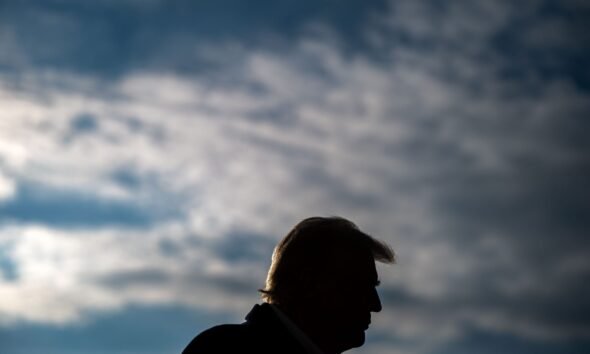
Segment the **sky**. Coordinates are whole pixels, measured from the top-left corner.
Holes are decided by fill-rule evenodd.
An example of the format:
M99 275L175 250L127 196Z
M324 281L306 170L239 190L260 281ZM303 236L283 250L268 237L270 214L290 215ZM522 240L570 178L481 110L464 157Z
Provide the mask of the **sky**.
M578 354L590 352L590 144L587 134L590 128L590 4L584 0L464 1L303 1L58 0L36 1L0 0L0 350L1 354L179 353L199 331L220 323L239 323L259 298L274 245L300 220L313 215L347 217L368 233L391 244L398 257L397 265L379 265L383 311L375 315L365 346L350 353L459 354L465 353Z

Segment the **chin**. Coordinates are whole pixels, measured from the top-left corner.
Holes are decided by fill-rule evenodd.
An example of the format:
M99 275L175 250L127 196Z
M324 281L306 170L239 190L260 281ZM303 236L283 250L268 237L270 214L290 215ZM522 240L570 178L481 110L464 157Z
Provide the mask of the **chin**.
M350 333L350 335L345 339L347 339L348 349L352 348L356 348L362 346L365 342L365 334L364 330L362 331L357 331Z

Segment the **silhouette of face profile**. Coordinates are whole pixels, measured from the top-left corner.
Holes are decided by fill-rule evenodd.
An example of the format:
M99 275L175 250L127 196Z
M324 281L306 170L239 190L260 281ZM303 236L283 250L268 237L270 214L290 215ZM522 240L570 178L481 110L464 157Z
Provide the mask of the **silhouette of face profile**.
M374 258L369 254L360 256L358 254L346 256L334 266L330 276L321 287L317 305L320 314L317 326L321 326L325 342L323 346L328 347L339 353L343 351L364 345L365 339L365 332L368 328L371 321L371 312L381 312L381 304L376 287L379 283Z

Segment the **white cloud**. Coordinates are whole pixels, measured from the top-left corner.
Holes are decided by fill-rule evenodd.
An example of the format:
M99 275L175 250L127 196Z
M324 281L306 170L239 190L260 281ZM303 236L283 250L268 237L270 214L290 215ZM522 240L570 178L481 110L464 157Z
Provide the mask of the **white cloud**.
M12 198L14 196L16 189L14 180L11 179L3 174L2 173L0 169L0 201L3 200Z
M147 232L112 229L97 231L65 231L39 226L15 226L2 228L0 235L0 245L9 249L9 260L17 266L17 280L0 280L0 293L3 299L0 310L3 325L25 320L37 322L61 324L81 320L90 312L101 310L116 310L130 303L153 304L176 303L222 311L245 311L256 298L256 279L263 277L263 266L260 262L230 264L216 256L206 247L190 247L192 241L183 227L176 225L165 225ZM223 287L233 284L248 284L253 280L251 298L231 291ZM163 240L176 244L179 249L174 255L168 255L160 249Z

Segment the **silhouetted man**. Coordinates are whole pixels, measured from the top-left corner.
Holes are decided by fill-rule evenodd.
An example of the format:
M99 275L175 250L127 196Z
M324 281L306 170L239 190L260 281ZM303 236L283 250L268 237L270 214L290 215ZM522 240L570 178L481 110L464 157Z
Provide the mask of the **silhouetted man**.
M211 328L197 335L182 354L233 353L237 352L263 354L267 353L290 354L336 354L365 344L365 333L371 321L371 312L380 312L381 304L376 288L379 283L375 262L394 263L394 252L385 244L360 231L356 225L345 219L337 217L312 217L302 221L293 228L274 250L265 288L260 291L265 302L254 306L243 324L222 325Z

